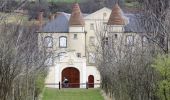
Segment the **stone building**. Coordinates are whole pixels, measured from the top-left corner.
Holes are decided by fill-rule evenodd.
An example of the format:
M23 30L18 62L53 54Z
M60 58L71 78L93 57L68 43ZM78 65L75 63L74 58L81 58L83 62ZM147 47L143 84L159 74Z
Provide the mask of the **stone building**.
M37 33L39 34L38 38L39 44L39 49L45 48L50 55L45 63L49 66L49 72L46 81L47 87L52 87L59 88L58 83L63 81L64 77L68 79L71 87L86 88L86 82L93 83L88 85L95 88L99 87L100 79L100 74L97 68L95 60L95 45L97 42L97 36L96 38L97 31L97 27L101 25L106 27L109 26L108 33L110 33L114 36L115 40L124 34L127 43L131 44L135 41L133 36L139 31L137 27L134 23L133 14L124 14L118 4L115 4L112 10L105 7L93 13L89 14L85 14L81 12L80 8L78 3L74 3L72 10L72 13L70 14L63 12L58 12L50 16L49 20L46 24L42 25L42 20L43 20L41 12L39 17L40 21L40 29Z

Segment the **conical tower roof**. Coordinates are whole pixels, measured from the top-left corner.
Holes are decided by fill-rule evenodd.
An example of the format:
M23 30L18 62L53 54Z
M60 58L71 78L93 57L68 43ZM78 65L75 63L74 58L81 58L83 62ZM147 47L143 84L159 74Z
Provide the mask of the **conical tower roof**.
M112 10L110 17L107 24L110 25L125 25L125 19L123 18L122 11L118 4L116 3Z
M70 26L84 26L85 23L83 17L78 3L75 3L73 6L72 12L69 22Z

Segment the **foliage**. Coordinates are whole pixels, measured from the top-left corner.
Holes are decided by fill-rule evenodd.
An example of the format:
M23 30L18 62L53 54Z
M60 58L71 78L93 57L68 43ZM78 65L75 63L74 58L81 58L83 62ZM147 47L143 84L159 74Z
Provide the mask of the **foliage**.
M36 19L40 11L43 11L44 13L44 17L48 17L49 13L50 13L49 8L49 3L45 0L39 0L41 1L32 2L28 3L26 7L24 8L28 9L28 12L30 19Z
M41 70L39 73L38 71L35 81L36 79L35 84L35 97L37 97L42 93L45 86L45 79L47 75L47 70Z
M159 55L154 61L154 62L153 66L156 70L161 76L161 78L159 82L158 83L158 87L157 94L160 98L162 100L170 100L170 59L169 55Z
M21 17L15 16L17 17L15 21L17 23L8 23L8 18L10 14L5 14L7 15L1 14L3 15L0 15L1 20L0 33L1 37L0 38L0 99L3 100L35 100L36 88L35 86L36 76L41 69L45 70L44 62L46 58L43 54L47 54L43 51L39 51L37 45L37 34L35 34L36 26L32 24L29 26L30 25L25 25L26 21L21 21ZM41 87L42 89L42 84Z

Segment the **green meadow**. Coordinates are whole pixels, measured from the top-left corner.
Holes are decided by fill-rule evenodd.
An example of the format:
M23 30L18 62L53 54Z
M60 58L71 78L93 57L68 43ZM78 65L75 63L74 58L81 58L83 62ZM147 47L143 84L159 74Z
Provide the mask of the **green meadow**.
M100 91L100 89L63 89L59 90L59 89L46 88L43 94L43 99L41 100L104 100L104 99L101 94Z

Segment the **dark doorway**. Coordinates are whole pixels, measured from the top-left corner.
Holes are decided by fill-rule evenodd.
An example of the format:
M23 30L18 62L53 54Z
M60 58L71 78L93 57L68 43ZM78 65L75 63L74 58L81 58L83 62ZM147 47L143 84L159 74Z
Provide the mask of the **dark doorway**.
M89 75L88 78L88 82L89 88L94 88L94 76L93 75Z
M67 87L72 88L79 88L80 86L80 73L78 69L71 67L67 67L69 68L65 68L62 72L62 83L64 81L64 77L68 79L69 83L69 86Z

